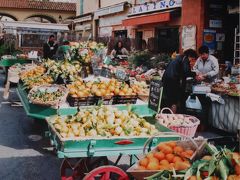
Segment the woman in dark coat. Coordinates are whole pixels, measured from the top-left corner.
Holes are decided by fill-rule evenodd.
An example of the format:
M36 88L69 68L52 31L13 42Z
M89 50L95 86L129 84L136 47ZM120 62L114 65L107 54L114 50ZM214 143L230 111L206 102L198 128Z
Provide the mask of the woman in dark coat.
M182 105L184 100L185 99L183 99L186 86L186 81L187 77L191 77L195 76L195 73L191 72L190 63L190 61L197 58L197 52L191 49L187 49L189 50L184 51L183 55L178 55L175 60L172 60L167 66L162 78L163 82L163 91L165 106L166 106L172 109L175 114L177 110L177 106L179 107L181 102Z

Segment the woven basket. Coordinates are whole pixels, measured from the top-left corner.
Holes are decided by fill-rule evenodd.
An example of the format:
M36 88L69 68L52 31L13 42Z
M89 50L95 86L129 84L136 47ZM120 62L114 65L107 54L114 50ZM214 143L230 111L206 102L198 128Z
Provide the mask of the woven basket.
M68 95L68 92L66 87L60 85L56 85L56 84L54 85L46 85L36 86L31 89L28 95L28 97L29 101L33 104L44 106L54 106L54 107L58 106L63 102L65 102ZM51 87L56 87L60 89L63 92L63 96L58 98L57 100L53 101L46 101L44 102L36 100L32 98L32 94L39 88L48 88Z
M183 114L184 117L189 117L193 123L192 125L182 125L178 126L174 125L168 126L168 128L176 132L184 135L190 137L194 137L195 134L198 126L200 124L200 120L193 116L185 115ZM174 113L170 110L172 109L167 108L163 108L160 113L161 114L163 114L164 109L165 110L169 110L172 114Z

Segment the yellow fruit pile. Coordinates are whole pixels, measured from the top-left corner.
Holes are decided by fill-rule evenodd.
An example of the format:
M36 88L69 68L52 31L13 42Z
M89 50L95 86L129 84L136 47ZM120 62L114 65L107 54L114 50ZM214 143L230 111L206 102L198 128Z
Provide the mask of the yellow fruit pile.
M101 137L122 136L120 137L127 136L140 136L147 137L155 135L159 132L154 125L152 125L143 118L139 117L131 111L123 110L121 111L116 108L107 106L102 106L100 107L94 107L87 109L81 109L76 115L72 116L55 116L50 118L49 121L59 133L63 138L88 137L95 137L93 138Z
M177 145L175 141L170 141L172 142L160 143L157 147L158 151L154 152L150 152L150 153L146 155L146 157L140 160L138 166L137 165L137 170L174 170L172 169L179 170L184 170L188 169L191 165L188 159L193 155L193 151L191 150L184 149L184 148L178 145Z
M37 67L32 68L34 69L26 70L20 73L20 79L23 80L30 77L35 77L43 75L46 71L46 69L44 67L40 66L35 66Z
M77 98L78 97L85 97L92 96L107 97L117 95L123 96L126 95L136 95L136 91L133 90L129 85L125 83L119 82L115 79L111 79L110 81L102 81L90 82L76 81L66 87L68 87L70 96Z

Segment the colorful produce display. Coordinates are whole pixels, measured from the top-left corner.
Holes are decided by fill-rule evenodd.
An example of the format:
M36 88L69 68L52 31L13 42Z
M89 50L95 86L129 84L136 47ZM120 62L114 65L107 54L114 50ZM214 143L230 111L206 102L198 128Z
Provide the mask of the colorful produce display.
M22 80L23 82L24 88L29 89L31 89L36 86L45 85L52 84L54 81L52 77L47 75L43 75L39 76L35 76L31 77L32 76L27 77Z
M184 170L188 169L191 165L189 161L189 158L193 155L194 151L190 149L187 149L179 145L174 141L171 142L161 143L157 146L157 147L156 151L151 152L144 157L144 158L140 160L138 165L136 169L139 170L174 170L172 169L179 170Z
M26 79L30 77L37 77L43 75L46 71L46 69L42 66L37 66L31 69L22 71L20 74L20 79L22 80Z
M70 84L66 86L68 87L70 96L75 97L80 97L97 96L101 97L118 95L122 96L127 95L131 96L132 95L136 95L136 91L135 91L127 84L123 82L120 82L115 79L112 79L108 81L99 81L89 82L77 81Z
M196 122L196 118L191 116L185 116L181 114L158 114L157 116L156 114L156 119L157 119L159 123L167 127L176 126L193 126Z
M219 82L221 83L217 83L211 86L213 87L211 88L212 92L217 93L227 94L231 96L240 96L240 84L233 83L229 83Z
M29 100L34 104L44 105L48 106L52 106L56 105L60 102L61 102L64 97L65 96L67 95L67 91L65 87L56 85L43 85L41 86L36 86L32 89L31 90L28 95Z
M51 76L56 80L60 77L65 80L71 80L73 81L78 75L79 77L82 68L81 64L77 61L71 61L71 62L66 60L64 61L57 61L57 62L53 60L46 60L48 61L44 62L44 68L45 66L47 70L47 74Z
M60 133L61 137L65 138L69 138L82 137L80 138L89 137L94 138L99 137L103 137L122 136L120 137L129 136L151 136L159 132L155 127L155 126L150 124L143 118L138 117L137 115L130 111L125 110L121 111L113 107L102 106L98 107L93 107L86 109L81 109L76 115L63 117L59 116L55 116L50 118L49 120L58 133Z
M135 172L134 177L137 177L137 174L146 175L150 172L154 175L149 176L145 176L139 179L155 180L166 179L191 180L240 180L240 154L232 151L226 148L217 149L214 145L205 143L204 147L200 153L200 158L197 159L190 164L189 159L192 156L194 156L194 151L190 149L186 149L182 147L177 145L176 142L167 142L165 143L160 143L157 147L157 149L151 152L137 163L135 171L130 170L129 172L131 173Z

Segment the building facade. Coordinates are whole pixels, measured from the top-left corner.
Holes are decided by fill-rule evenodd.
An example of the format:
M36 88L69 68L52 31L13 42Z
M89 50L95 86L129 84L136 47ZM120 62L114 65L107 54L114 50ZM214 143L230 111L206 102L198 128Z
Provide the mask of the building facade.
M98 0L90 3L88 0L79 0L78 12L82 12L83 17L85 12L81 10L89 10L85 13L91 13L92 17L91 24L91 32L94 37L125 37L135 39L137 45L136 49L145 49L146 47L152 51L170 53L175 51L182 52L188 48L197 49L202 45L206 45L210 48L210 52L214 54L223 61L232 59L233 52L234 28L239 24L239 5L237 0L228 1L226 0L144 0L122 0L118 1L106 0Z

